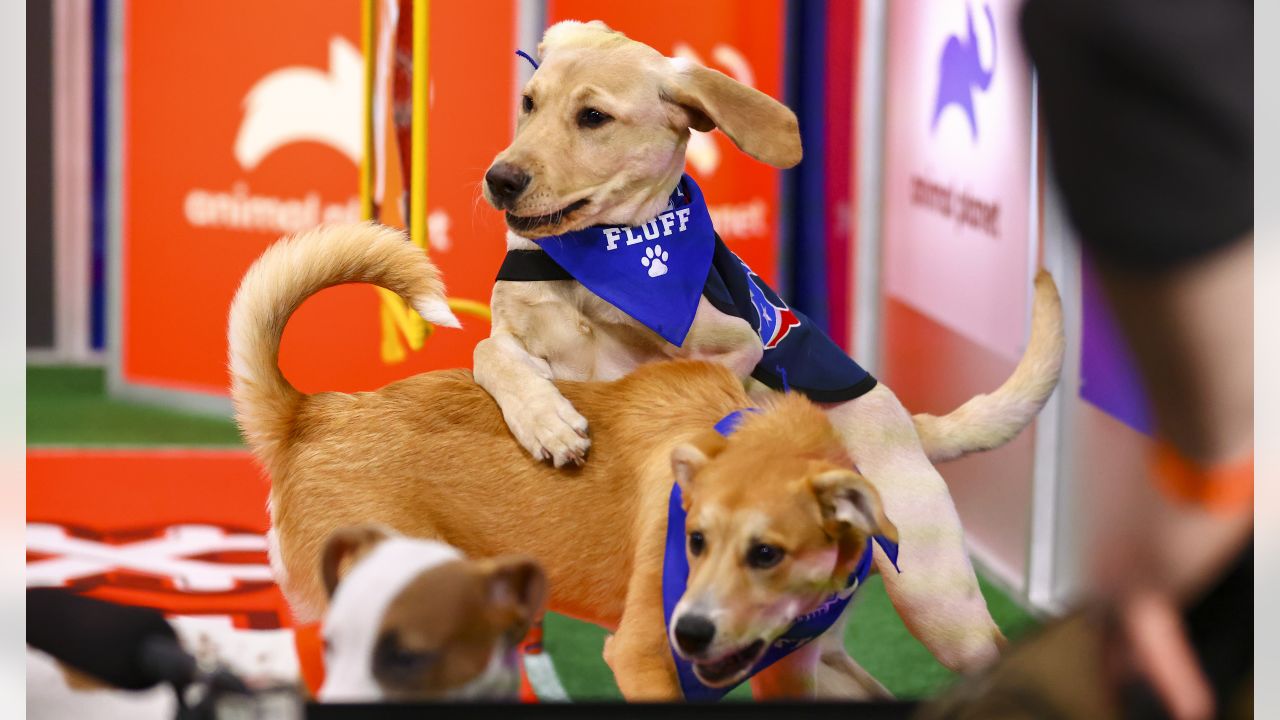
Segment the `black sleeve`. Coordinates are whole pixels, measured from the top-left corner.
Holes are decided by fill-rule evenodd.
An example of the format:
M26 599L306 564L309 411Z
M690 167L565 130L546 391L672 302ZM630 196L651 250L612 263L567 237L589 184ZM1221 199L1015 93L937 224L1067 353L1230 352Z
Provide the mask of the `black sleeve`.
M1253 226L1253 25L1251 0L1028 0L1023 8L1022 29L1028 52L1037 69L1042 110L1052 162L1069 214L1084 243L1101 261L1135 269L1164 269L1212 252L1247 233Z

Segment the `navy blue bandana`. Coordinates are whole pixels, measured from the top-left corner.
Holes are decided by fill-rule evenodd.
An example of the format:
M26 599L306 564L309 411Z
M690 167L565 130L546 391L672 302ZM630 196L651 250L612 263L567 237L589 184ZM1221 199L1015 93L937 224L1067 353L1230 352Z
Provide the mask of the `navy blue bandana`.
M811 612L796 619L788 630L776 639L747 675L747 679L818 637L834 624L870 573L873 554L873 543L878 544L897 570L898 547L893 541L879 535L869 538L857 565L848 578L844 590L833 594ZM682 503L682 494L678 483L674 483L670 496L662 583L665 627L670 628L674 609L686 590L689 570L686 548L686 516ZM736 687L712 688L701 683L696 676L691 662L683 659L671 648L683 696L690 701L716 701ZM716 424L715 429L723 435L730 435L742 421L744 411L735 411Z
M804 314L789 307L770 286L723 243L717 239L712 265L703 293L712 306L723 313L744 319L757 331L764 349L761 360L751 374L754 378L771 388L786 391L789 387L817 402L843 402L861 396L876 386L876 379L853 360L820 328Z
M709 271L717 239L702 193L690 177L686 174L670 197L667 208L654 219L638 227L596 226L535 240L541 249L585 287L676 346L682 344L692 324Z

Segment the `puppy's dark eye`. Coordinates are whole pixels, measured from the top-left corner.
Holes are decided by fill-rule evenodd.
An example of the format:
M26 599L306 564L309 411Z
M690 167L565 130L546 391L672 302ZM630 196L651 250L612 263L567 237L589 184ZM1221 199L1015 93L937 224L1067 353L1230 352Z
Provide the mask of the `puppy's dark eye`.
M522 108L524 113L531 113L534 108L534 103L532 98L528 95L524 95L522 98Z
M688 536L688 544L689 550L692 555L697 556L701 554L705 547L705 538L701 532L695 531Z
M580 127L588 129L600 127L613 119L612 117L596 109L588 107L581 110L578 115L577 119L577 123Z
M746 559L747 564L752 567L758 569L765 569L770 568L776 565L783 559L785 552L782 548L772 545L762 543L754 545L750 548L747 554Z
M415 650L402 646L395 632L387 632L380 637L374 649L373 666L375 677L391 683L401 683L410 682L427 670L438 660L438 654L434 652Z

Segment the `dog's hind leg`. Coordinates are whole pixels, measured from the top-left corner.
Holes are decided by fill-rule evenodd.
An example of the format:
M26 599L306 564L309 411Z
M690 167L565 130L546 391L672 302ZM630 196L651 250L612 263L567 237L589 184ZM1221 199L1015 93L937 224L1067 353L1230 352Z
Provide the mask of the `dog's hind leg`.
M943 478L927 459L910 415L888 388L881 384L862 397L828 408L828 413L857 466L880 493L887 517L899 528L899 574L878 547L874 558L892 603L910 632L945 666L960 673L975 670L995 659L1004 640L989 612L965 548L960 519Z
M883 700L892 699L893 695L879 681L856 662L843 647L822 653L817 670L817 698L829 700Z
M842 625L830 629L820 638L786 656L753 676L751 682L753 697L758 700L836 700L840 701L889 699L893 696L876 680L851 658L840 643L833 648L826 639L842 635Z

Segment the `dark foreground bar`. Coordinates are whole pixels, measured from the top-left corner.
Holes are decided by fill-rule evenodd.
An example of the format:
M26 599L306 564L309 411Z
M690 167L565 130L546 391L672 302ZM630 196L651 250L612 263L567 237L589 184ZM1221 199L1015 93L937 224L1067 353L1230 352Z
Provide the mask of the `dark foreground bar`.
M534 718L607 718L613 720L624 718L663 718L667 720L682 718L804 718L808 720L831 718L867 720L909 719L917 706L910 702L842 703L726 703L711 704L544 703L540 704L413 704L355 705L311 704L306 707L306 720L349 720L357 718L433 718L523 717Z

